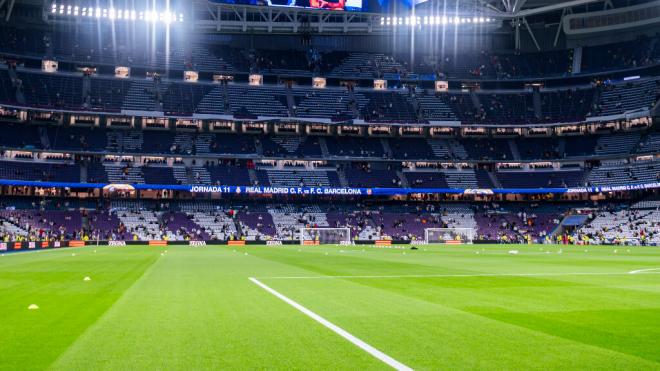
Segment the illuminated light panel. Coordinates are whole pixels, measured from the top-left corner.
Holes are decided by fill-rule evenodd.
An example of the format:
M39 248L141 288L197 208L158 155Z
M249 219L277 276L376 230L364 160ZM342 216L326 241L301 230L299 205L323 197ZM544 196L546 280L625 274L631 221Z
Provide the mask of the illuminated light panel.
M149 22L158 22L166 24L175 23L183 23L185 16L181 13L177 13L169 10L163 11L140 11L125 9L90 7L81 7L73 5L69 5L60 3L52 3L50 10L51 14L75 17L95 17L99 19L120 20L137 20ZM381 24L384 25L384 19L381 17Z
M414 27L415 26L438 26L453 25L458 26L463 25L486 24L495 22L496 20L492 18L478 17L463 17L442 15L444 16L418 16L396 17L380 17L380 26L390 26L395 27L401 25Z

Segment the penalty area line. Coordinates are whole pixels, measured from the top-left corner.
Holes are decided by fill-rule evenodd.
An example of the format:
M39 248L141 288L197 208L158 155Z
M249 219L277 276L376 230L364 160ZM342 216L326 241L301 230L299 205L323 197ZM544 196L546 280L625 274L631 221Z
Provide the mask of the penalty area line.
M412 371L412 368L409 367L391 357L356 337L340 327L334 324L291 299L275 290L253 277L249 277L249 280L266 291L290 305L304 314L318 322L371 355L384 363L397 370L404 371Z

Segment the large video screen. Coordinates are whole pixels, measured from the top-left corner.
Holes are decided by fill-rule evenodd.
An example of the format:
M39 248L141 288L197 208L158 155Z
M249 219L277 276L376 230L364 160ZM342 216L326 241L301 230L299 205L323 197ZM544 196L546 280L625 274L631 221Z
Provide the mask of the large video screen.
M229 4L277 7L294 7L316 9L344 11L379 13L386 13L401 12L412 9L415 4L425 0L414 0L212 0L213 2Z

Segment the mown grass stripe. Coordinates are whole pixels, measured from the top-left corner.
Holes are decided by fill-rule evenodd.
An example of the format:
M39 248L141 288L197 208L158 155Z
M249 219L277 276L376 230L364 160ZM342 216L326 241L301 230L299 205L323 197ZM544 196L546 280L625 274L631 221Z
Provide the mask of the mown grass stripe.
M413 369L405 365L353 335L336 325L298 303L275 290L253 277L248 279L265 290L293 307L344 338L355 345L386 364L399 371L408 371Z

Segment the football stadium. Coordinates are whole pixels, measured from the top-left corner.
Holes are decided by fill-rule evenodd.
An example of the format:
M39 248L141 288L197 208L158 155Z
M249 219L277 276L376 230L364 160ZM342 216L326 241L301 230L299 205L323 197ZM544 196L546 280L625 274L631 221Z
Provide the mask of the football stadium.
M660 370L660 0L0 0L0 370Z

